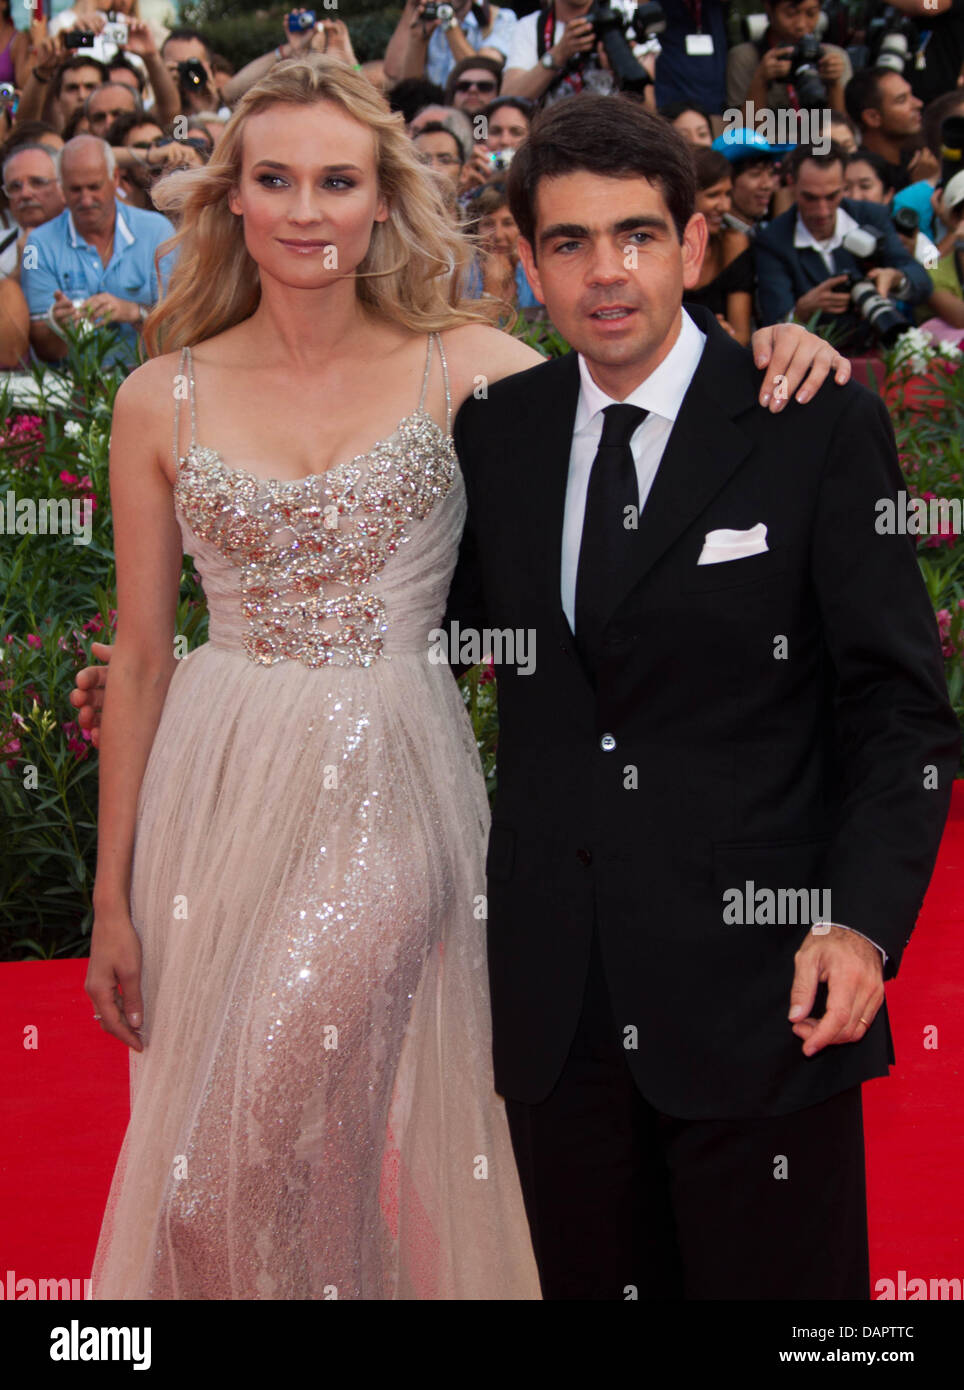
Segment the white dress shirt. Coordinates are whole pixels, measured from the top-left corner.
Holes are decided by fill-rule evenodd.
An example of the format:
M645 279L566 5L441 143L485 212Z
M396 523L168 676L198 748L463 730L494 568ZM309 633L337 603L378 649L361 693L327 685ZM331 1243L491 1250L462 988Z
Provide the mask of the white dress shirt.
M798 212L793 243L795 248L808 247L817 251L824 261L831 276L838 273L834 265L832 253L841 246L845 235L849 232L858 228L859 224L840 206L837 210L834 231L830 238L818 242L805 225Z
M640 513L643 508L684 397L698 365L706 340L684 308L681 315L682 324L676 342L661 363L622 403L643 407L650 412L631 437L630 444L636 466ZM605 393L593 379L583 355L578 356L581 385L573 429L563 526L561 580L562 605L572 631L575 632L575 600L577 572L589 479L602 434L604 407L619 403Z

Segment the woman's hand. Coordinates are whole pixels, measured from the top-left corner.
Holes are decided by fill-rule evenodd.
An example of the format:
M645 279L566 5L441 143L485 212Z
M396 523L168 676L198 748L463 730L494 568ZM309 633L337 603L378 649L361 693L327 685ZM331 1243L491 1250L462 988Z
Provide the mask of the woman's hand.
M768 368L759 395L759 403L775 413L782 409L793 394L799 404L803 404L815 395L832 371L835 384L844 385L851 377L851 363L822 338L795 324L778 324L757 330L751 337L751 346L757 368Z
M143 1022L143 1003L141 991L141 944L127 910L116 909L108 912L96 911L91 943L91 952L85 987L102 1029L138 1052L142 1052L144 1045L139 1035Z

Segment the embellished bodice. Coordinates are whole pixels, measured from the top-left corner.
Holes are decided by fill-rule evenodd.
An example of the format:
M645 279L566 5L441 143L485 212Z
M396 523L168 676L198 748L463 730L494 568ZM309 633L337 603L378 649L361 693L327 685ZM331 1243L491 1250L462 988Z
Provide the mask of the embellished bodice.
M289 481L267 479L227 465L216 450L197 444L193 371L189 349L185 349L192 418L192 445L179 461L174 500L186 552L194 556L209 605L211 645L239 648L250 660L266 665L293 659L306 666L347 665L367 667L395 651L425 651L427 630L440 623L464 517L465 498L449 426L452 411L442 343L435 333L429 339L422 393L417 408L370 451L320 473ZM433 347L437 341L445 380L446 430L423 408Z

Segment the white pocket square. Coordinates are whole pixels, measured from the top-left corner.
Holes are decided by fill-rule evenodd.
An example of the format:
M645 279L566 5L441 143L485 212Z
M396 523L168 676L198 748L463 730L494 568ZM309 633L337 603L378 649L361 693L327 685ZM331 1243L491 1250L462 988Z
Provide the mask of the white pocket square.
M720 563L766 552L768 548L766 541L768 527L763 523L758 523L747 530L721 529L712 531L706 534L704 544L697 563L701 565Z

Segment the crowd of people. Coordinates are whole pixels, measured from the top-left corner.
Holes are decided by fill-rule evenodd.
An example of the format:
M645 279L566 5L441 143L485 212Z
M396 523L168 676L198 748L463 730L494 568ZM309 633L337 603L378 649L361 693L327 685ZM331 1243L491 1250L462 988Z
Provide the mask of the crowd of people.
M876 350L916 321L953 340L964 328L964 0L899 0L862 16L811 0L765 0L763 14L743 18L741 42L729 43L725 0L669 0L637 6L626 0L551 0L526 15L482 1L407 0L383 57L359 63L347 22L324 11L292 10L277 47L238 70L194 28L163 30L139 17L137 0L82 0L54 20L15 29L8 0L0 4L0 331L0 368L65 358L67 321L108 319L120 329L114 360L136 363L140 328L164 287L167 261L156 253L175 228L153 205L152 189L165 172L210 160L234 104L253 83L286 58L326 52L361 72L401 115L420 158L437 175L451 217L475 244L464 296L494 299L505 323L514 311L538 317L542 310L522 270L504 176L540 108L590 92L641 103L673 124L693 147L701 211L710 236L700 280L686 298L710 309L735 339L747 345L754 327L789 319L815 326L848 356Z

